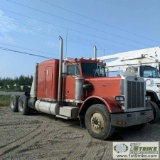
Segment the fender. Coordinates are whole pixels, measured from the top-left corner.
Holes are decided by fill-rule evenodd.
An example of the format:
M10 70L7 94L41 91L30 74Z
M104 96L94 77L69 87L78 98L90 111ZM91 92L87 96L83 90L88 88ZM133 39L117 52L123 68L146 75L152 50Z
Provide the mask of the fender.
M118 103L113 100L115 99L108 97L103 97L95 96L91 96L89 97L85 100L81 106L79 111L79 115L84 115L87 110L92 104L101 103L105 104L105 105L110 113L113 113L124 112L124 111Z
M153 91L151 90L146 90L146 94L147 96L151 96L151 100L155 102L156 103L160 102L159 101L157 94Z

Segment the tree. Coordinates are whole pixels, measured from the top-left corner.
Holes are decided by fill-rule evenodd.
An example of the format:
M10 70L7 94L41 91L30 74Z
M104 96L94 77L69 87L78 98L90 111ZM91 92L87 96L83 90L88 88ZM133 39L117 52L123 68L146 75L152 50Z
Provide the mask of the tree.
M33 80L33 76L27 76L22 75L13 79L14 78L0 78L0 91L5 91L3 90L8 91L25 91L29 92L30 91L30 87L28 86L31 86Z

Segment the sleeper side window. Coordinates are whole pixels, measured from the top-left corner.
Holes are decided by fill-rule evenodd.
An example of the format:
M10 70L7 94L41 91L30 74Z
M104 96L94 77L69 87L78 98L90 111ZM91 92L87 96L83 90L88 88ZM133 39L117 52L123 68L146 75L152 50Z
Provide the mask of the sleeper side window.
M70 75L79 75L80 74L79 67L77 64L72 64L74 65L68 65L67 68L67 74Z

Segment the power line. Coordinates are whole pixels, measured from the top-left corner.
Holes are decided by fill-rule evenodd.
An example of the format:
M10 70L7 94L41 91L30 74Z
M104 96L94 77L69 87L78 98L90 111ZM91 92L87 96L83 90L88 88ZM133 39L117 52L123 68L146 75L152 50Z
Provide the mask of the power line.
M91 36L95 38L101 39L111 42L118 44L125 45L123 46L128 46L136 48L136 46L127 44L126 43L118 42L108 39L103 37L97 36L87 33L86 33L79 31L75 31L78 33ZM74 31L76 30L71 30ZM69 28L69 30L70 30L70 29Z
M11 11L1 8L0 7L1 10L12 13L13 14L14 14L24 17L34 20L44 23L51 24L55 26L60 27L66 29L68 28L65 27L60 25L56 25L56 24L45 21L38 19L25 15ZM70 30L71 30L71 29L70 28Z
M10 0L7 0L7 1L15 4L20 5L22 6L38 12L49 15L50 16L52 16L66 21L80 25L84 27L89 28L93 30L101 32L107 34L118 37L122 39L124 39L135 43L140 44L140 43L144 45L145 46L149 45L147 44L133 40L122 36L107 32L93 27L91 27L87 25L81 24L83 23L76 22L72 20L67 19L53 14L48 12L43 11L29 6Z
M106 45L105 43L101 43L91 40L93 41L91 41L87 39L72 35L73 34L68 34L68 39L70 39L82 42L91 44L93 47L93 45L100 46L105 46L109 48L113 48L114 50L117 49L115 50L123 49L121 47L117 47L110 45Z
M0 50L8 51L17 53L22 54L28 55L32 56L37 57L48 59L53 59L50 57L48 57L36 54L29 53L21 51L15 50L8 48L0 47Z
M41 52L39 53L44 53L44 52L37 50L27 48L23 47L15 46L16 45L11 45L3 43L0 43L0 44L12 47L21 48L19 49L24 49L32 51ZM46 53L47 54L51 55L55 55L56 54Z
M68 38L69 41L68 41L68 45L69 43L75 43L82 46L92 46L93 48L94 44L93 43L92 44L88 42L84 42L82 41L81 43L79 43L79 40L73 38ZM109 51L108 53L112 54L111 53L117 53L117 50L113 48L113 49L109 49L101 45L98 44L98 45L96 44L96 46L97 48L105 48L105 50ZM119 52L122 52L122 51L119 51ZM123 50L124 51L124 50ZM112 51L112 52L111 51Z
M69 38L70 41L74 43L77 43L81 45L82 44L86 46L92 46L96 44L97 48L99 45L99 47L103 47L106 46L107 48L111 48L115 50L119 50L120 48L123 49L120 47L113 46L111 45L107 45L104 43L97 42L92 40L91 42L91 40L79 37L72 34L68 34ZM35 33L42 34L42 35L47 37L51 35L51 34L57 36L60 36L58 35L52 34L53 33L49 34L48 33L43 31L44 32L34 29L36 28L32 28L28 25L27 24L27 29L33 29L32 32ZM27 48L21 47L10 45L8 45L14 47L21 48L29 50L31 50ZM16 22L16 24L20 25L19 24L19 23ZM0 43L6 45L8 44ZM32 50L33 51L38 51L36 50ZM43 53L40 51L39 51L39 52ZM53 55L52 53L51 55ZM22 21L21 22L22 24ZM46 28L45 29L46 31Z
M86 45L86 43L90 44L87 46L91 46L92 44L92 46L96 44L98 47L98 45L101 46L105 46L109 48L120 49L121 49L123 48L114 46L110 45L106 45L108 44L98 42L84 38L79 37L69 33L68 32L67 30L67 37L69 37L69 40L71 38L77 41L78 40L80 42L85 42ZM35 33L39 33L44 35L48 37L48 35L50 36L50 34L48 34L49 33L45 31L47 31L47 27L43 27L39 28L42 29L41 31L38 30L37 27L38 26L34 26L32 25L33 28L31 28L30 25L27 24L27 30L30 26L31 30L32 29L35 29L34 30ZM63 33L54 29L54 31L51 29L48 31L52 34L53 31L54 33L56 30L56 34L58 31L61 35ZM25 23L21 21L20 22L25 24L26 27L26 21ZM60 35L54 34L53 35L58 36ZM18 23L17 23L18 25L20 24ZM44 29L43 33L42 31ZM38 32L36 31L40 31ZM33 30L32 31L33 33ZM67 48L67 45L66 46Z
M96 45L94 44L104 46L112 48L122 49L123 48L114 46L110 45L106 45L105 43L102 43L91 40L84 38L79 37L69 33L67 29L67 34L69 37L73 37L74 39L78 39L81 43L81 41L85 41L86 43L89 42L90 42L90 45L88 46L92 45L93 47L93 44ZM42 27L40 28L45 30L42 32L43 31L37 32L38 30L36 25L35 28L30 28L35 30L34 31L35 33L39 33L47 36L48 38L48 34L50 36L46 31L47 31L47 29L45 26L44 28ZM56 33L59 32L61 34L63 33L60 31L55 30L54 28L54 31L51 29L48 31L55 32L56 31ZM52 35L58 36L59 35L55 34ZM27 29L28 27L29 26L31 26L27 24ZM20 21L21 23L23 22L21 21ZM32 27L34 27L33 24ZM25 24L26 26L26 21Z
M110 27L115 29L120 30L122 31L130 34L141 38L151 40L149 41L154 41L158 43L160 43L160 41L155 40L144 36L140 35L136 33L131 32L127 30L123 29L119 27L114 26L103 22L99 20L95 19L94 18L83 15L76 12L74 12L65 8L59 6L52 3L47 2L47 1L42 0L38 0L41 1L52 6L54 6L61 9L74 14L90 20L97 22Z
M13 14L14 14L24 17L35 20L40 22L49 24L59 27L63 28L67 30L68 28L68 32L70 30L71 31L86 35L91 36L95 38L101 39L115 43L120 44L126 46L130 46L131 47L138 48L136 46L127 44L126 43L122 43L111 40L103 37L97 36L90 34L79 31L69 28L59 25L53 23L38 19L28 16L18 13L11 11L1 8L0 7L1 10L12 13Z
M92 46L96 44L97 47L102 47L106 46L108 48L112 48L112 50L116 50L116 47L120 53L119 48L121 47L117 47L110 45L106 45L105 43L101 43L91 40L93 41L83 38L70 34L68 34L69 38L69 41L68 42L72 41L71 42L79 44L79 45ZM27 26L27 30L28 28L32 29L32 32L35 33L42 34L42 35L47 37L51 35L49 34L48 33L43 31L43 32L38 30L38 32L35 28L31 28L28 24ZM20 48L25 49L27 48L15 46L11 45L8 45L10 46ZM8 44L0 43L6 45ZM46 28L45 26L45 30L46 32ZM60 35L56 35L54 36L58 36ZM17 23L18 25L20 24L18 23ZM32 49L27 49L30 50ZM54 35L53 33L52 35ZM51 55L53 55L52 53ZM24 21L23 22L24 24Z
M96 44L97 47L102 47L106 46L108 48L112 48L112 50L115 49L113 50L118 50L118 52L120 48L122 52L122 48L120 47L113 46L111 45L107 45L104 43L97 42L92 40L92 41L88 39L79 37L72 34L68 34L68 38L69 36L68 40L70 40L72 42L80 44L80 43L87 46L92 46ZM25 23L25 28L27 25L27 29L35 29L31 31L34 33L36 33L41 34L48 37L49 36L51 35L46 32L46 26L45 29L45 33L43 30L43 32L38 30L34 28L31 28L28 24L26 25ZM51 33L52 35L59 36L57 35ZM19 23L15 23L18 24L19 26ZM61 33L60 31L57 32ZM18 46L13 46L16 47ZM34 27L33 25L32 27ZM21 22L22 24L22 21ZM67 45L66 46L67 48Z

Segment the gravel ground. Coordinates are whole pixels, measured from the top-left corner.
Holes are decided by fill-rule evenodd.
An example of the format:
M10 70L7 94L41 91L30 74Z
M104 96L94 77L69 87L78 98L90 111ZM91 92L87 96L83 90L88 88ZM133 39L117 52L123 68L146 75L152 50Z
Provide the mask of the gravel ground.
M99 160L108 160L112 159L112 142L115 141L160 141L160 122L153 124L148 124L140 131L132 131L128 129L124 129L120 130L113 135L109 140L103 141L92 138L88 133L87 130L80 128L78 120L72 120L68 121L59 119L55 122L54 116L49 115L40 113L35 113L31 115L27 116L23 116L18 113L14 113L10 111L9 107L0 107L0 160L77 160L84 159L88 160L92 159Z

